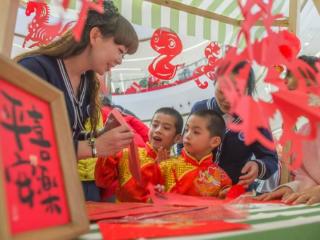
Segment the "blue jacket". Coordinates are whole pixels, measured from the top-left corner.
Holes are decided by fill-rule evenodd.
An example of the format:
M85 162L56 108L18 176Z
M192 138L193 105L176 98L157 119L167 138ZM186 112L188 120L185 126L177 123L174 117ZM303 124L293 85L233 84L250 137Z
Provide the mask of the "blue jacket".
M278 170L278 158L276 152L268 149L263 146L258 142L249 145L245 145L243 138L243 134L240 132L235 132L227 130L221 145L215 152L216 156L216 163L224 169L228 173L232 180L233 184L237 183L241 174L241 170L247 161L252 160L257 162L259 167L259 172L258 179L267 179L274 173ZM215 98L212 98L196 102L192 108L191 113L196 111L209 109L217 112L222 115L224 114L219 107L217 103ZM272 136L269 130L265 129L260 129L263 135L267 137L268 139L272 139Z
M70 81L66 72L64 64L62 60L57 58L41 55L37 55L35 56L31 56L23 59L18 63L21 65L60 90L64 93L65 100L67 109L74 142L77 151L77 141L81 139L82 134L81 132L85 130L84 125L86 120L89 116L90 94L88 88L88 80L83 73L81 81L79 88L80 88L80 93L78 98L74 96Z

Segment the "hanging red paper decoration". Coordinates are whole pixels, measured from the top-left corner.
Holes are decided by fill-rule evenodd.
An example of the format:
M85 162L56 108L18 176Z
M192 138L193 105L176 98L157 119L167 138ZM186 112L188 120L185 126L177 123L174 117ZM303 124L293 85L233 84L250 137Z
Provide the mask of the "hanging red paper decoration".
M151 40L151 47L161 55L155 58L149 66L148 69L151 75L162 80L170 80L175 76L177 69L180 65L172 65L171 60L181 53L182 49L182 43L178 35L173 32L169 29L163 28L158 28L153 34Z
M72 26L72 21L64 25L61 21L55 24L48 24L50 14L50 10L48 6L45 2L29 1L26 8L25 13L26 16L29 16L34 13L35 15L32 20L28 27L28 32L23 43L22 47L25 47L26 43L31 40L31 41L35 42L29 46L30 48L47 44L54 40L56 37L61 35Z
M207 47L206 47L204 52L206 57L208 61L209 62L205 65L200 66L195 69L190 79L194 79L195 82L199 88L204 89L208 87L208 83L207 81L201 82L199 78L200 77L204 75L206 75L210 80L214 80L216 77L215 72L215 68L219 61L221 49L218 43L216 42L210 42Z
M103 13L104 9L103 2L103 0L98 0L97 3L87 0L82 0L82 6L80 11L78 20L74 28L73 27L73 32L74 36L77 41L80 41L84 26L85 23L87 18L88 11L92 9L100 13Z

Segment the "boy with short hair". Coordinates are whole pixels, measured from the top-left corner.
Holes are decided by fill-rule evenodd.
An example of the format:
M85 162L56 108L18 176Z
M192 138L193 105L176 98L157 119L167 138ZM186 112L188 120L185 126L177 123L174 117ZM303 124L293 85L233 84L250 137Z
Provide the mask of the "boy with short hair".
M214 162L212 151L220 145L226 128L223 118L213 110L204 110L192 113L187 121L183 136L183 141L184 147L180 156L174 159L173 158L160 162L161 176L161 181L164 186L164 191L196 196L219 196L226 191L232 184L230 177L219 167Z
M128 149L125 149L114 157L103 158L99 158L96 165L95 176L97 186L108 189L112 186L115 190L117 200L123 202L148 202L149 191L147 189L147 183L156 184L159 178L159 174L157 164L159 158L164 159L169 157L171 148L180 138L183 125L183 120L181 114L172 108L165 107L157 110L152 119L148 135L149 141L144 148L138 148L138 153L140 162L142 178L142 186L133 178L129 169L128 153Z

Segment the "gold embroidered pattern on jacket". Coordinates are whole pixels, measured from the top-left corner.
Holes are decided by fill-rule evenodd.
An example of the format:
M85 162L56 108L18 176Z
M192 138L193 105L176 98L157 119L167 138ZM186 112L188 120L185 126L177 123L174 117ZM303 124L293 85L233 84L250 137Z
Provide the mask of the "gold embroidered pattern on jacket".
M123 152L122 158L120 159L118 167L119 175L119 182L121 186L125 185L132 177L129 167L128 149L124 149ZM138 152L140 163L140 169L142 169L149 164L153 164L155 160L147 155L147 153L146 149L142 148L138 148Z
M196 167L190 163L185 161L183 157L179 156L179 157L169 159L164 161L160 163L161 172L165 181L164 186L165 184L165 191L167 192L171 190L176 184L176 177L178 181L179 180L185 175L194 170Z

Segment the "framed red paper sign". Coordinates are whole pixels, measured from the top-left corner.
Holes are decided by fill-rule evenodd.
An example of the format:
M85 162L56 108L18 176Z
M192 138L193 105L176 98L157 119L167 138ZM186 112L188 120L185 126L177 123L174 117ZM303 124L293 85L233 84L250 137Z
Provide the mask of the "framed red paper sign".
M76 167L76 160L63 94L47 83L25 70L0 55L0 199L0 240L47 239L68 239L73 238L88 230L88 223L81 186Z

